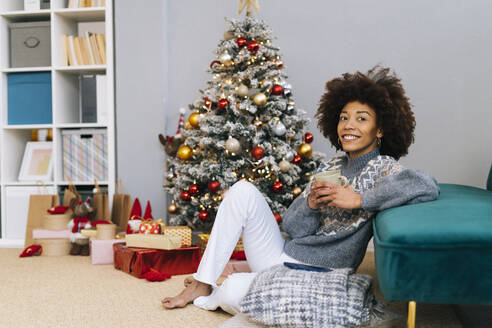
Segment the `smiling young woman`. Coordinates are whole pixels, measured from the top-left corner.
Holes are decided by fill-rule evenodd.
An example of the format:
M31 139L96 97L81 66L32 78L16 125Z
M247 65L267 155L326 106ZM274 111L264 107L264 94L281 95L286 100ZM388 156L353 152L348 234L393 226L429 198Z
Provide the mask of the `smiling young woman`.
M351 158L354 158L366 154L375 149L383 136L382 130L377 127L376 112L369 106L358 101L353 101L346 104L340 113L340 117L337 129L339 140L342 145L343 150L348 153Z
M389 74L389 69L376 67L367 73L345 74L328 82L317 113L318 125L321 131L336 149L346 153L322 163L316 173L335 169L347 178L347 185L341 186L327 182L314 181L296 198L283 215L282 227L288 238L284 238L264 197L253 184L242 181L235 183L228 191L219 208L209 240L197 271L186 283L186 288L177 296L163 298L162 305L167 309L182 307L191 302L204 309L213 310L219 307L233 314L241 311L241 301L258 273L284 262L292 262L327 268L357 268L363 259L368 243L372 236L371 221L378 211L391 207L436 199L440 193L437 183L429 174L405 168L396 160L406 154L413 139L415 120L409 103L399 79L395 75ZM253 272L232 274L218 287L216 283L241 235L248 262Z

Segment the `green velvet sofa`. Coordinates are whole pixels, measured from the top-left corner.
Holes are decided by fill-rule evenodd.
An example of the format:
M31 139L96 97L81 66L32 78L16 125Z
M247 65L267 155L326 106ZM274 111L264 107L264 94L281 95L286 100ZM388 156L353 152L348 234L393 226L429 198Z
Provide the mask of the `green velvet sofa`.
M409 301L408 327L414 327L415 321L416 302L443 304L492 304L492 165L485 189L453 184L440 184L440 197L435 201L398 207L379 212L373 223L376 270L381 291L387 301Z

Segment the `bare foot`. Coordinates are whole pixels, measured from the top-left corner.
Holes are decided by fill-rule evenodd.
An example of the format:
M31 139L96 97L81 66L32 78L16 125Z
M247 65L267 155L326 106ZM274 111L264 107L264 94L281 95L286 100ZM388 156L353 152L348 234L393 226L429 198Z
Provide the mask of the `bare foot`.
M180 308L184 307L198 297L203 296L207 296L211 294L212 289L210 285L197 281L193 279L193 281L178 295L174 297L167 297L162 300L162 306L166 309Z
M196 280L191 276L188 277L186 277L184 281L184 286L187 287L194 281Z

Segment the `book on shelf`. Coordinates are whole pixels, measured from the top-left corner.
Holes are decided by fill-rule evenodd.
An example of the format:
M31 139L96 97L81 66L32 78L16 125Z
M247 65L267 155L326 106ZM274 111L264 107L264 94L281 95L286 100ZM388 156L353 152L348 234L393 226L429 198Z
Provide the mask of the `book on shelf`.
M78 78L80 79L79 90L80 94L79 98L80 102L79 106L80 112L80 123L97 123L97 101L96 80L96 76L92 75L82 75Z
M105 38L104 34L98 34L86 31L85 36L71 36L63 35L64 59L63 61L64 65L72 66L83 65L101 65L106 64L106 59Z
M79 108L80 112L79 115L81 123L96 123L105 124L108 122L107 99L107 82L106 75L100 74L96 75L80 75L79 101L80 99Z
M105 7L107 1L103 0L68 0L68 3L67 8L80 8L99 7Z

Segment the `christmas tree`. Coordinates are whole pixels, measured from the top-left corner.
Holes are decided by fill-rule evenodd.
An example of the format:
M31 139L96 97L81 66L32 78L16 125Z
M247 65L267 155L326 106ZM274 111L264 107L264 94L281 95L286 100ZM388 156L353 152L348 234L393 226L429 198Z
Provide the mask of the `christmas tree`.
M314 137L304 130L309 122L304 111L296 108L291 85L287 83L286 76L282 73L283 65L278 49L272 44L273 34L265 23L252 17L250 13L242 20L228 20L229 26L216 50L217 58L211 62L209 71L212 77L198 99L189 108L192 112L186 120L180 117L184 127L175 137L161 138L169 155L166 188L173 200L167 209L170 213L169 223L176 225L186 224L196 230L207 231L211 229L219 205L227 189L240 180L250 181L263 193L278 222L289 205L302 191L310 179L310 175L318 166L323 154L312 151L311 143Z

